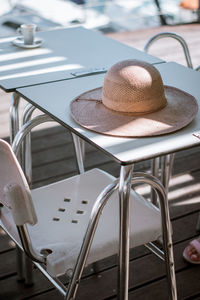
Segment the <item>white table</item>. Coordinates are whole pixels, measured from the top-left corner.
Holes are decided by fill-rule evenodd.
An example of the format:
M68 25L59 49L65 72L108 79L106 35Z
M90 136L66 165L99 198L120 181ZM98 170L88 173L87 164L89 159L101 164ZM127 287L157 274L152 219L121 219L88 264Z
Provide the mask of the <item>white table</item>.
M186 127L174 133L156 137L138 138L121 138L108 136L100 134L87 130L79 125L70 117L69 106L71 100L80 94L90 89L102 86L104 75L98 75L90 76L64 81L57 82L25 88L17 89L17 93L60 123L82 138L107 154L122 165L129 165L136 162L171 153L184 149L195 146L200 144L200 140L192 135L200 131L200 109L194 121ZM155 65L160 72L165 85L171 85L181 89L191 94L200 102L200 72L192 70L176 63L171 62Z
M115 63L121 60L128 59L140 59L153 64L163 62L163 61L144 52L138 50L109 38L99 32L85 29L86 28L80 27L64 28L57 29L41 32L37 32L37 36L43 39L43 43L40 48L30 49L24 49L14 46L11 42L16 37L0 38L0 87L7 92L15 91L16 88L67 79L74 78L73 72L86 71L97 68L104 68L106 70Z
M144 60L153 64L164 62L162 60L106 37L101 33L78 26L69 28L61 28L37 33L37 36L43 39L43 43L40 48L28 49L18 48L11 43L17 37L0 38L0 87L7 92L13 92L11 100L10 119L11 143L19 128L19 119L18 114L19 96L14 92L17 88L68 79L75 78L81 74L85 74L98 71L105 73L108 68L115 63L121 60L132 58Z

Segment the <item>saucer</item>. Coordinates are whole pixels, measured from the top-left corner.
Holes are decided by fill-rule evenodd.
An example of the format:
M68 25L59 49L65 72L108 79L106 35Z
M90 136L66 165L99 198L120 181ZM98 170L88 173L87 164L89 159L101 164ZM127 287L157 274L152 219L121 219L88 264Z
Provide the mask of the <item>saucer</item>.
M31 49L36 48L41 46L43 41L41 38L37 38L37 36L34 41L34 44L30 45L28 45L24 44L24 40L23 37L17 37L16 39L12 41L13 44L18 47L27 49Z

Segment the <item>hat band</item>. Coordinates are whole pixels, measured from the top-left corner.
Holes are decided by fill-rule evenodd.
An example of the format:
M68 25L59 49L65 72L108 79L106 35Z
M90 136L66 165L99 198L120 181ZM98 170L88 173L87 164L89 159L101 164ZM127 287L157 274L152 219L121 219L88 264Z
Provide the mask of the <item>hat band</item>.
M107 109L111 110L111 111L121 115L132 116L140 116L145 115L156 112L162 110L165 106L166 108L167 102L166 100L163 104L163 101L160 106L155 109L149 110L149 111L133 112L128 112L116 110L112 109L106 105L104 103L102 100L100 100L102 103L106 108ZM108 101L110 100L106 99L106 103L110 102ZM104 97L105 99L105 96Z

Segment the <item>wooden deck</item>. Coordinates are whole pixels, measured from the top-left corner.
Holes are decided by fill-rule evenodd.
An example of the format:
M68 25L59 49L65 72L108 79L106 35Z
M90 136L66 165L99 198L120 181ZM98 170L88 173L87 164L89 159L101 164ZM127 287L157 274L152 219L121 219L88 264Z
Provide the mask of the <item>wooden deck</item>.
M200 153L198 147L186 151L182 151L176 154L172 178L170 184L170 191L169 195L171 216L173 229L173 237L178 293L178 299L200 299L200 267L191 265L185 262L182 257L182 251L189 241L199 235L196 231L196 224L200 207ZM62 127L54 124L53 128L44 128L33 133L33 186L37 187L76 174L76 167L72 142L70 134ZM24 299L43 300L58 300L62 298L58 292L54 290L50 284L38 270L34 269L35 279L35 285L28 287L16 281L15 254L15 246L1 230L0 257L0 299L20 300ZM160 260L143 247L139 247L131 250L130 275L130 288L129 299L146 300L152 300L156 299L163 300L168 299L164 265ZM84 300L93 299L91 300L116 299L116 263L118 263L115 256L100 262L100 272L95 276L90 268L86 269L79 289L77 299ZM200 65L200 54L199 50L200 40L200 25L189 25L170 28L160 28L131 33L111 34L112 37L132 45L137 48L142 49L145 41L154 34L162 30L177 32L185 38L189 45L195 66ZM104 154L87 144L86 169L96 167L101 168L118 177L119 171L119 165L111 160ZM8 137L8 105L10 96L1 92L0 119L0 137ZM167 60L174 60L183 63L183 58L177 54L177 49L171 46L167 49L168 42L163 41L157 42L156 55ZM149 170L150 162L145 161L135 165L136 170ZM146 189L139 187L141 193L146 193Z

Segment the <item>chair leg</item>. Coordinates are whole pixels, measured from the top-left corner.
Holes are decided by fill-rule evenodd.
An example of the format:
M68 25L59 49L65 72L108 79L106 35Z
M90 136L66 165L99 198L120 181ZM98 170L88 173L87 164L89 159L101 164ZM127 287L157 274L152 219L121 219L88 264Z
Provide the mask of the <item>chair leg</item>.
M25 282L26 285L32 285L33 283L33 266L32 262L18 246L16 248L16 257L17 275L17 281L21 282Z
M20 96L18 94L14 93L13 93L11 98L10 107L10 144L12 145L15 136L19 130L19 114L18 109L20 100ZM23 262L23 254L19 247L16 247L16 251L17 267L17 280L20 281L24 281Z
M37 117L31 121L30 121L23 125L22 129L17 133L13 142L12 147L16 155L18 155L22 141L23 141L24 137L27 137L26 143L26 150L28 151L28 155L30 150L30 145L28 144L30 140L30 136L29 134L32 128L33 128L41 123L53 120L49 117L45 115L40 115L42 116ZM19 278L21 277L21 278L25 279L25 283L30 286L33 282L32 273L32 263L30 263L30 261L26 256L24 259L24 263L21 257L21 254L18 254L18 263L17 261L18 266ZM32 176L29 173L28 176ZM31 169L29 165L29 170ZM25 168L26 170L26 165Z
M24 281L23 263L23 253L19 247L17 245L16 248L16 258L17 274L17 281Z
M168 284L168 288L169 296L171 300L177 300L177 296L176 281L175 274L174 257L173 252L172 233L172 229L170 217L169 212L169 208L167 196L167 190L165 190L165 198L164 196L160 194L159 196L160 200L161 216L162 222L162 229L163 243L165 258L165 264L167 276ZM171 162L170 157L165 157L165 161L166 160ZM169 175L170 174L169 169L170 171L170 167L165 169L167 169L167 175ZM167 184L167 188L168 190L168 186ZM168 184L168 179L167 182Z
M167 193L165 190L164 186L162 185L158 179L148 174L142 173L143 172L138 172L133 175L132 183L147 183L154 188L157 192L160 201L160 205L162 225L162 229L163 243L165 260L165 264L167 276L168 284L169 299L172 300L177 300L177 296L176 281L175 275L174 258L173 253L172 234L172 230L169 212L169 208L168 204Z
M163 209L161 209L162 217L163 237L163 242L165 257L165 263L167 275L168 283L168 289L169 295L171 300L177 300L176 280L175 275L174 259L173 252L172 235L171 224L169 214L167 200L164 205Z
M159 178L159 169L160 161L160 157L158 157L154 158L151 162L151 171L152 175L156 177L157 178ZM152 187L151 192L151 202L155 205L157 206L158 205L157 200L157 195L154 189Z
M30 286L31 285L33 284L33 264L32 262L27 255L25 255L24 260L24 270L25 284Z

